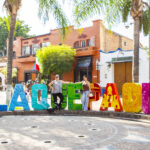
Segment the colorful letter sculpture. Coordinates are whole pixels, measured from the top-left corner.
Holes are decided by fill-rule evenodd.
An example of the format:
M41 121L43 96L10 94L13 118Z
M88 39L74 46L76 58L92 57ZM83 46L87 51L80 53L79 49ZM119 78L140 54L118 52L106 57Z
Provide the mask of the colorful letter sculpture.
M23 107L25 111L26 110L30 110L29 109L28 101L27 101L26 97L22 84L16 84L14 91L14 93L11 100L9 108L9 111L14 111L15 109L15 107ZM18 100L18 96L20 96L21 100L21 102L16 101Z
M123 85L122 92L123 108L125 112L133 112L137 113L141 111L142 99L142 89L140 84L132 83L126 83Z
M62 103L61 108L65 109L67 105L67 84L63 84L62 86L62 90L63 98L64 98ZM51 98L51 104L52 108L55 108L54 101L54 99L52 95Z
M47 86L43 84L34 84L31 89L31 94L32 102L32 106L35 110L39 110L48 109L49 108L49 104L47 102ZM41 100L42 101L38 102L38 93L39 89L41 92Z
M82 104L75 104L75 102L73 102L77 99L80 99L81 94L76 92L80 91L78 90L82 90L82 84L80 83L76 83L74 84L68 84L68 110L82 110Z
M143 83L142 86L142 109L145 114L150 114L150 83Z
M7 111L7 105L0 105L0 111Z
M104 111L108 110L108 107L114 107L115 111L119 111L119 112L123 111L123 110L120 99L116 85L117 84L112 83L108 83L106 87L106 88L102 101L100 108L100 110Z
M95 83L91 83L90 86L93 96L89 98L88 109L91 110L92 110L92 101L98 101L100 98L101 93L101 89L99 85Z

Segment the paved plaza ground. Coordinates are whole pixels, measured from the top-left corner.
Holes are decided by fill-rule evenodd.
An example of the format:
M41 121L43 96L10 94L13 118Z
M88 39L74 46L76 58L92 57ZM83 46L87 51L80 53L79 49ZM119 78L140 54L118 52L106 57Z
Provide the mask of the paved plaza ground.
M150 122L133 121L116 119L112 119L96 117L69 116L6 116L0 118L0 150L150 150Z
M0 117L0 150L61 150L150 150L150 121L137 120L137 121L126 120L116 119L110 118L112 119L97 117L70 116L53 116L40 116L6 116ZM5 104L6 92L0 92L0 104ZM99 110L101 100L93 103L94 110ZM31 107L31 100L29 100L30 109ZM50 98L48 98L48 102L50 103Z

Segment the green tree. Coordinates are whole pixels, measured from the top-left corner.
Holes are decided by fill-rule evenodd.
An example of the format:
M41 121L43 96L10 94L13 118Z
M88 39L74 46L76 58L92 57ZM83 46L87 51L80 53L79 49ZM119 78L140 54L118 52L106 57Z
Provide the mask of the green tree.
M105 16L107 22L111 25L122 20L124 22L126 22L130 16L133 18L134 22L134 51L133 68L132 70L133 82L139 82L139 36L140 30L144 29L143 30L146 36L150 30L150 9L149 11L150 6L146 1L140 0L74 0L75 2L75 18L77 23L79 24L90 16L94 15L95 14L99 14L103 13Z
M5 53L6 55L6 41L8 37L9 29L10 20L10 16L6 17L3 17L5 18L0 17L0 51L1 53ZM16 37L21 36L27 38L27 37L31 37L32 36L28 34L30 30L30 27L29 26L24 24L24 22L18 19L17 19L15 27L14 39L16 39Z
M4 77L7 77L7 67L3 67L5 68L1 68L0 71L2 73L6 76ZM14 68L12 70L12 77L17 77L17 70L18 69Z
M51 74L57 74L62 75L64 73L70 72L72 69L76 53L76 51L69 46L65 45L58 46L54 46L50 45L51 46L40 48L42 49L38 50L36 56L38 57L40 64L40 72L45 75L49 76Z
M8 29L5 22L3 18L0 18L0 53L4 55L4 54L6 51L6 40L8 37Z

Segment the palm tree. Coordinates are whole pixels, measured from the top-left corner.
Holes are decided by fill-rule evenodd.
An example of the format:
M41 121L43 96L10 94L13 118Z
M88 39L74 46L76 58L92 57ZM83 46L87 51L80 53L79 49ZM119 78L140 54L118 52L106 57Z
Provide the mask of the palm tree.
M11 19L10 24L9 32L8 45L7 58L8 56L7 73L7 89L6 94L7 98L6 102L9 106L9 102L11 98L11 93L12 85L11 87L12 81L12 62L13 46L14 34L16 22L17 14L19 9L21 5L22 0L5 0L4 5L4 6L9 14ZM68 21L65 16L63 11L61 8L61 7L57 1L58 0L38 0L39 4L39 13L40 17L46 19L44 20L48 20L51 13L53 13L53 15L56 21L61 28L62 33L63 37L63 39L66 34L66 27L68 23Z
M10 20L9 34L8 43L8 47L7 56L8 60L7 67L7 85L6 100L7 105L9 105L9 101L11 98L11 91L12 85L11 87L12 81L12 62L13 46L14 35L16 20L18 11L21 5L21 0L5 0L4 5L6 9L9 14L11 19Z
M82 1L78 0L74 0L75 2L75 11L76 22L79 23L84 20L85 20L90 16L94 14L101 14L101 13L105 14L106 19L109 24L113 24L115 22L120 21L120 18L122 18L123 22L126 22L127 21L129 16L131 15L134 21L134 52L133 65L132 74L133 78L133 82L139 82L139 34L141 29L143 29L144 33L147 35L150 30L150 12L148 8L150 7L150 6L147 2L140 0L84 0Z

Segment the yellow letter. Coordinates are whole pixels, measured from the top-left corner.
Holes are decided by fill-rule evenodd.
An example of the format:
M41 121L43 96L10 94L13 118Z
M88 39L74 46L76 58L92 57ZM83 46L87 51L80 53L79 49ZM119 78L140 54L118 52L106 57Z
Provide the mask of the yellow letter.
M133 112L137 113L141 111L142 101L142 89L140 84L132 83L125 83L123 86L122 90L123 106L124 111L129 112Z

